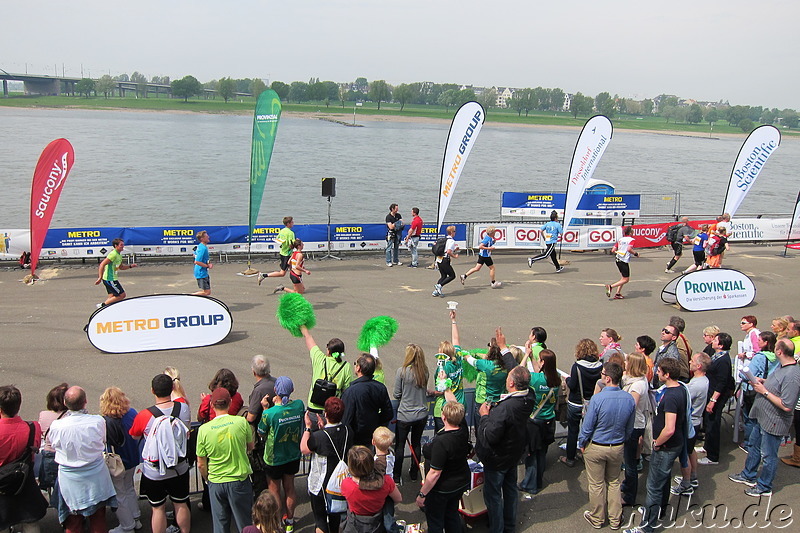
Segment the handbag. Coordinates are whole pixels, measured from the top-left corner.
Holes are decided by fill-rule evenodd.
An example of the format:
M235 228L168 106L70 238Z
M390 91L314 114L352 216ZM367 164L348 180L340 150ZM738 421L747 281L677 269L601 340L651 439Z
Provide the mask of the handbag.
M339 460L325 488L325 495L326 509L328 514L338 514L348 511L348 504L341 491L341 485L343 480L350 475L347 465L343 460L344 448L341 456L336 448L329 433L324 432L330 441L336 455ZM345 444L347 441L349 428L345 427Z
M329 378L327 368L327 357L324 362L325 373L325 377L316 380L313 386L310 401L312 404L323 406L326 400L337 395L337 385L333 380L346 365L341 365L339 369Z
M112 452L108 452L104 451L103 454L105 463L112 478L119 478L123 476L125 472L125 468L121 458L119 454Z
M28 422L29 430L29 437L27 445L19 458L0 466L0 495L12 497L19 495L22 491L28 481L28 477L32 474L33 466L31 456L33 452L34 430L33 423Z
M582 375L579 368L577 374L579 385L580 394L582 402L581 418L584 418L588 409L589 401L584 398L584 390L582 382Z
M554 388L551 388L548 393L539 404L536 410L529 418L526 425L528 441L528 449L529 455L532 454L539 449L543 443L542 428L537 424L535 420L547 402L552 396L554 392Z

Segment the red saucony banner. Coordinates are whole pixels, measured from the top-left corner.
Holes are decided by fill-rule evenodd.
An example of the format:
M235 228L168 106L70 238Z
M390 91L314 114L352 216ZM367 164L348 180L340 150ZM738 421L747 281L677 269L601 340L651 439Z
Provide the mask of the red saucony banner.
M752 131L743 144L733 168L723 208L723 213L727 213L733 216L749 191L751 189L769 157L780 145L781 135L778 129L770 125L762 125Z
M574 215L588 183L612 137L613 129L611 121L603 115L598 115L589 119L584 126L577 141L569 173L566 194L566 202L563 223L564 227L568 227Z
M470 101L462 105L454 116L448 136L443 161L437 216L437 232L441 227L447 210L463 168L485 120L485 112L480 103Z
M66 178L74 163L74 150L68 140L62 138L52 141L43 151L36 166L33 178L31 193L30 227L31 233L31 274L35 273L41 249Z

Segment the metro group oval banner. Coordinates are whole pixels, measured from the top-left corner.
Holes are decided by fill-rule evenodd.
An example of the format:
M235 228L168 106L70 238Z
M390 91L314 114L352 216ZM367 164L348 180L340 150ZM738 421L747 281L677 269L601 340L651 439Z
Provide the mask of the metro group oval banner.
M754 283L748 276L736 270L723 268L721 269L708 269L692 272L672 281L668 286L676 282L674 286L675 297L679 305L690 311L729 309L745 307L754 301L756 290Z
M85 329L90 343L99 350L110 353L124 353L209 346L224 340L232 329L233 320L228 308L222 301L209 297L193 295L176 295L168 294L133 297L99 309L92 314Z

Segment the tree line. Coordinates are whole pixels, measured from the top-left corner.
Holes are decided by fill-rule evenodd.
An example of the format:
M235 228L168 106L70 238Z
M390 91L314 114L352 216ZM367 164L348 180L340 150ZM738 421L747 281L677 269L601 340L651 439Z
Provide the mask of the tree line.
M602 92L593 97L578 92L570 95L559 88L536 87L513 90L513 95L505 100L505 107L527 117L530 112L554 112L567 111L575 118L600 113L612 118L619 115L636 116L661 116L666 122L693 124L707 122L713 127L714 123L724 120L730 125L748 132L760 124L778 124L790 128L798 128L800 117L795 110L736 105L720 102L704 105L690 101L682 101L676 96L663 94L653 99L633 100ZM407 105L442 105L446 111L473 99L487 108L498 107L498 93L496 88L476 90L456 84L424 82L404 83L393 86L382 80L369 81L362 76L352 82L340 83L312 78L307 82L297 81L289 83L274 81L269 85L284 102L321 102L327 106L339 104L342 108L351 103L367 101L376 104L379 111L383 102L399 104L401 112ZM268 87L260 78L233 79L229 77L202 83L191 75L172 81L169 76L154 76L149 79L137 71L130 75L124 74L114 77L105 75L96 80L85 78L78 82L75 89L80 95L102 94L107 98L114 93L118 81L135 83L137 96L147 97L148 84L169 85L173 97L188 99L210 90L227 102L238 95L258 95Z

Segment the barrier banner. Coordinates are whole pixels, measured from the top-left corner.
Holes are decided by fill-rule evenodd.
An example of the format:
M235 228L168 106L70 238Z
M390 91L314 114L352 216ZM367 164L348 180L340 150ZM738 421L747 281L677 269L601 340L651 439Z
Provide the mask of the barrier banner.
M470 101L462 105L455 114L449 131L443 158L439 198L437 210L437 222L436 227L441 227L458 181L467 159L485 120L485 110L478 102Z
M206 296L168 294L133 297L98 309L91 315L85 329L90 343L99 350L109 353L128 353L159 350L199 347L213 345L225 339L232 329L233 321L229 309L222 301Z
M281 106L280 99L275 91L268 88L259 95L254 112L251 148L250 186L248 235L251 235L256 224L261 205L265 185L281 112Z
M646 224L633 225L633 236L635 239L635 248L647 248L665 246L671 245L666 239L666 232L672 226L678 224L678 222L668 222L670 223ZM704 221L690 221L689 226L698 231L702 224L712 224L716 222L715 220L706 220Z
M46 146L39 158L34 172L31 190L30 219L31 257L31 274L35 273L41 252L43 242L45 238L65 181L74 163L74 150L68 140L61 138L53 141Z
M741 203L754 184L767 160L780 145L781 137L780 131L772 125L762 125L752 131L743 144L738 155L733 167L723 208L723 213L729 213L732 217L738 209Z
M584 250L593 249L610 249L621 236L621 229L616 226L573 226L566 228L564 232L559 238L558 242L563 248ZM497 230L495 248L538 249L546 248L540 224L493 224ZM490 224L476 225L473 233L472 246L477 247L486 234L486 229Z
M19 259L22 253L31 249L30 244L30 230L24 229L0 229L0 259L11 259L15 260Z
M583 128L576 144L570 168L566 191L566 200L563 221L564 226L569 225L575 216L580 201L584 194L585 189L613 135L613 127L611 121L603 115L596 115L588 120Z
M744 274L734 269L721 268L695 271L671 280L662 291L662 301L670 304L677 303L687 311L696 311L730 309L745 307L754 301L756 293L756 289L752 280Z
M503 192L501 203L501 216L515 216L548 218L552 210L556 210L563 219L566 200L566 193L537 193ZM592 217L599 218L630 217L635 218L640 216L641 195L612 195L584 194L580 199L573 217L584 218Z

